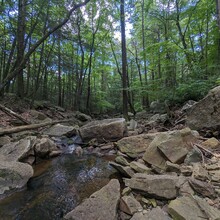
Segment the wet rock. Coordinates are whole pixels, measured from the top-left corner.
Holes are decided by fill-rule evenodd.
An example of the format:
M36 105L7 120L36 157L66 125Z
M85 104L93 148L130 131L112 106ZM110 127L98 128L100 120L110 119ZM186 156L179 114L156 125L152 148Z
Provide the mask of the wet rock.
M44 158L49 156L51 152L56 151L58 150L56 145L53 141L48 138L42 138L41 140L40 138L34 147L36 155L37 156L41 157L39 158Z
M150 143L151 143L155 136L155 134L143 134L141 135L126 137L122 139L116 143L117 146L120 151L126 154L130 157L134 158L138 157L139 154L145 152L147 148L148 148Z
M125 167L121 165L114 162L109 162L109 166L110 165L113 167L120 173L125 177L132 177L134 175L134 171L128 166L125 166Z
M195 220L210 219L215 220L219 219L220 213L220 211L212 207L206 202L200 198L195 196L196 197L189 197L185 196L176 199L170 202L168 206L168 213L174 218L172 219L191 220Z
M120 201L120 210L130 215L133 215L134 213L142 211L143 209L141 205L134 197L130 196L123 196Z
M31 146L31 141L27 139L23 139L17 142L12 142L7 144L0 148L0 155L4 156L7 160L8 161L19 161L23 159L28 156L29 153L31 149L32 145Z
M18 162L14 162L12 161L8 162L8 159L1 156L0 159L0 195L4 194L7 191L12 190L19 189L25 186L28 181L33 175L33 170L31 166L30 165Z
M140 192L144 195L160 199L172 199L176 198L177 194L176 183L178 178L176 176L164 175L150 175L137 173L130 179L125 179L124 181L126 186L130 187L131 189L136 190Z
M105 219L112 220L116 220L117 218L117 209L118 203L120 196L120 185L118 180L114 179L113 179L105 186L100 190L91 195L90 198L86 199L83 203L78 206L73 210L66 215L65 214L64 219L85 220L92 219L107 220Z
M93 121L81 127L79 131L80 133L80 135L83 140L84 141L88 141L94 138L97 138L98 142L101 143L106 141L114 141L118 140L122 138L126 135L127 129L126 123L125 119L121 118L116 118L114 119L108 119Z
M76 126L67 126L59 124L57 124L47 129L42 133L49 136L52 136L56 137L65 136L70 137L77 134L78 132L77 133L78 127Z
M207 149L216 149L220 147L220 142L215 138L213 137L203 142L202 145L203 146Z
M145 173L149 174L153 171L152 170L143 164L140 163L135 161L133 161L130 163L130 167L134 170L139 173Z
M189 178L189 182L191 186L196 192L204 197L214 198L216 197L214 187L209 183L202 181L197 180L193 178L191 178L190 180Z
M201 100L197 103L193 105L191 109L187 113L187 120L186 122L189 127L196 130L204 128L204 127L209 128L220 126L220 86L219 86L211 90L210 91L206 97Z
M117 156L115 159L115 162L121 165L125 166L129 166L129 163L125 157L121 156Z

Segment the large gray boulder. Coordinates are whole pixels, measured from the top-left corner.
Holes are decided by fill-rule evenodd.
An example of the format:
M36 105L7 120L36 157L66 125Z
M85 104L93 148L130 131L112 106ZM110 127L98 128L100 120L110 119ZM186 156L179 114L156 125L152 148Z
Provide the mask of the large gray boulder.
M146 150L143 156L143 160L149 164L153 165L161 169L165 170L166 168L166 162L167 160L173 163L179 163L183 162L185 157L187 154L190 147L190 143L193 143L198 140L193 131L192 132L189 128L185 128L185 129L168 132L163 132L158 134Z
M4 194L7 191L12 190L19 189L25 186L27 182L33 175L33 170L31 166L27 164L22 163L13 161L8 162L7 159L2 156L0 156L0 195Z
M217 127L220 126L220 86L219 86L211 90L210 90L210 91L206 97L205 97L197 103L192 106L187 113L187 120L186 122L189 127L196 130L198 129L207 128Z
M30 152L32 145L31 146L31 141L28 139L23 139L17 142L12 142L7 144L0 148L0 156L4 156L8 162L13 161L19 161L28 156L29 151Z
M144 134L135 136L125 137L117 142L116 145L120 151L126 154L130 157L135 158L141 153L144 153L151 143L155 137L157 133L153 134Z
M112 220L116 220L117 218L117 209L120 197L120 185L118 180L114 179L112 179L109 183L100 190L94 193L87 199L73 210L66 215L65 214L64 219L81 220L107 220L105 219Z
M101 142L110 141L114 141L118 140L122 138L126 135L127 131L127 129L126 122L124 118L116 118L114 119L108 119L93 121L83 126L79 129L80 135L83 141L88 141L94 138L96 138L101 144Z
M177 196L177 189L176 185L178 180L178 177L169 175L149 175L145 174L137 173L130 179L124 179L125 185L136 191L140 192L144 195L146 195L154 198L163 199L167 200L176 198Z

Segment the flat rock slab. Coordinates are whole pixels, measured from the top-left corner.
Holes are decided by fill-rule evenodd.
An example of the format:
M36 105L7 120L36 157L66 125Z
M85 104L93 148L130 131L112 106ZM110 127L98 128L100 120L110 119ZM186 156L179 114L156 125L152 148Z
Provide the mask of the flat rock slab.
M143 207L141 205L134 197L130 196L123 196L120 201L120 210L130 215L132 215L137 212L139 212L143 210Z
M156 135L156 133L154 134L145 134L134 136L126 137L120 140L116 143L117 146L120 151L126 154L130 157L135 158L141 153L145 152L151 142L152 142Z
M174 218L172 219L191 220L205 220L203 219L219 220L220 218L220 211L217 209L211 206L201 198L195 196L193 197L184 196L171 201L168 207L168 213Z
M73 210L66 215L65 214L64 219L81 220L107 220L105 219L112 220L116 220L117 218L117 208L120 197L120 185L118 180L114 179L112 179L109 183L100 190L94 193L87 199Z
M129 187L134 190L139 191L141 194L158 199L163 199L167 200L176 198L178 193L177 190L176 186L178 179L178 177L169 175L150 175L138 173L137 173L130 179L124 179L125 185Z
M4 194L5 192L10 190L19 189L25 186L28 181L33 175L33 170L31 166L30 165L18 162L9 162L8 163L7 158L3 158L1 155L0 160L0 195Z
M88 141L94 138L96 138L100 144L101 143L106 141L115 141L120 139L124 137L127 133L127 129L126 122L124 118L117 118L113 119L108 119L93 121L83 126L79 129L80 135L83 141Z
M27 139L23 139L17 142L12 142L7 144L0 148L0 155L5 157L7 161L18 161L22 159L27 156L28 153L31 149L31 141Z
M134 171L128 166L123 166L117 163L113 162L109 162L109 166L110 165L116 169L121 175L122 173L122 176L126 177L130 177L129 178L133 176L134 175Z
M56 137L65 136L70 137L77 134L77 130L78 128L74 126L67 126L59 124L57 124L53 126L45 130L44 130L43 134L50 136Z

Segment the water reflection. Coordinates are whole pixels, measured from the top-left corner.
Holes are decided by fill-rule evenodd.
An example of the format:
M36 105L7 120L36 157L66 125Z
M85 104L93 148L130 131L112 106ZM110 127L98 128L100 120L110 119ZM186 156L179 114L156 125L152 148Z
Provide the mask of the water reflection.
M0 201L0 219L4 220L9 219L23 220L54 219L61 219L63 215L70 211L84 199L88 197L93 193L108 183L110 177L115 171L109 166L107 161L102 158L98 158L94 156L89 155L78 158L71 154L67 154L60 157L56 158L49 162L47 162L47 165L43 164L38 166L35 173L40 174L35 176L27 183L27 189L21 192L16 193L5 199Z

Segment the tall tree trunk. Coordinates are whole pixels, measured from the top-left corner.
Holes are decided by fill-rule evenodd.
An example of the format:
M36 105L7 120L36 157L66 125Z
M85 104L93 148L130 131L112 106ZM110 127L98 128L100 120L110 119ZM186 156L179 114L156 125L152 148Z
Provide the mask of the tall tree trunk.
M26 10L27 0L18 0L18 12L17 31L17 56L16 65L20 65L20 64L23 60L24 56L25 44L25 28L26 24L25 20L26 16ZM18 74L17 77L17 94L19 97L23 97L24 95L24 82L23 73L23 69L21 69Z
M62 106L62 84L61 69L61 33L59 30L58 35L58 106Z
M142 0L141 9L141 16L142 16L141 20L142 36L142 43L143 55L144 69L144 73L145 85L146 87L148 83L147 76L147 72L146 55L146 51L145 34L145 3L144 1L146 0ZM143 96L143 104L144 108L148 108L149 106L149 98L148 93L145 92Z
M126 42L125 25L125 11L124 7L125 5L125 1L123 0L121 0L120 9L120 14L121 32L121 39L122 57L122 86L123 92L122 90L123 100L123 114L125 119L128 120L128 101L127 88L128 90L127 81L127 59Z

